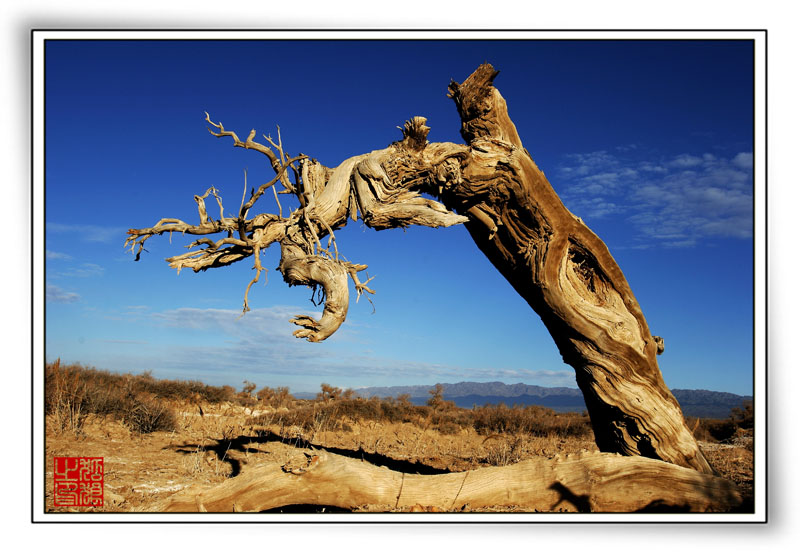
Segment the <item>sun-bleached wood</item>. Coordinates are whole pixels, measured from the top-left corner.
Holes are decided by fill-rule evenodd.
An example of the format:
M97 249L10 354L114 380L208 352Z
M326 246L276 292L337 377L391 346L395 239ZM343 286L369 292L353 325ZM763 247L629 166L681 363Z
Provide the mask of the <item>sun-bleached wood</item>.
M734 509L740 505L741 497L734 484L724 479L653 459L604 453L584 453L551 459L535 458L507 466L482 468L463 472L434 475L421 475L402 473L355 459L323 451L312 451L284 465L268 464L250 469L240 475L212 488L193 487L171 496L153 509L166 512L256 512L292 505L334 506L346 509L365 507L370 510L425 511L458 512L492 506L512 506L525 511L618 512L663 511L719 512Z
M677 401L664 383L656 358L664 340L652 336L643 314L623 274L605 244L580 219L568 211L522 144L502 97L492 83L498 72L485 63L462 84L452 82L449 89L462 118L462 135L471 148L468 159L461 163L461 178L441 195L445 204L464 214L477 213L466 225L476 244L543 320L565 361L576 370L576 379L586 402L600 450L662 459L706 473L713 472L685 423Z
M233 139L233 145L265 154L276 174L271 181L251 190L250 198L242 203L237 217L224 216L222 201L214 187L197 197L199 224L192 225L176 219L163 219L151 228L131 229L126 243L138 258L148 237L176 232L203 236L189 246L190 251L167 259L172 268L200 271L223 266L254 256L256 274L245 290L244 311L249 309L247 293L261 275L260 251L278 242L281 252L280 272L288 285L307 285L317 290L324 307L320 320L301 314L290 321L300 327L294 335L316 343L332 335L346 318L349 299L348 279L353 281L358 295L375 293L359 276L368 266L344 260L335 239L335 230L359 218L369 227L381 229L420 225L436 227L464 224L479 248L546 324L565 362L575 369L577 383L583 393L600 451L659 459L709 474L714 473L685 423L679 404L664 383L656 358L665 345L663 339L652 336L642 312L622 272L602 240L564 206L523 145L501 93L492 85L498 71L484 63L462 83L451 82L448 89L461 117L464 144L428 143L426 119L418 116L405 122L402 139L387 147L347 159L334 168L327 168L305 155L288 156L280 139L265 138L273 148L253 140L257 132L251 131L245 142L206 115L213 136ZM287 216L263 213L250 217L249 212L263 193L279 184L300 201L300 207ZM204 202L212 194L220 208L220 219L210 219ZM469 299L480 312L480 297ZM215 241L202 235L225 234Z

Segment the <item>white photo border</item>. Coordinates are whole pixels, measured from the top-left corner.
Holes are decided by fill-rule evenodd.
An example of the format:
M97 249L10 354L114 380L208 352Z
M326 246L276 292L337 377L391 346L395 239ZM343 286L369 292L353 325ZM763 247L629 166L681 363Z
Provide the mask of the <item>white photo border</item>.
M505 30L136 30L85 30L33 29L31 33L31 151L32 313L32 441L31 484L32 523L385 523L766 523L768 514L767 491L767 384L767 139L767 30L661 30L655 31L559 30L539 31ZM755 426L754 477L755 509L753 514L553 514L514 513L494 514L291 514L242 514L90 513L49 513L45 512L44 383L45 348L44 341L44 265L45 251L44 228L45 163L44 154L44 66L45 42L49 40L122 40L348 40L456 40L629 40L648 39L671 40L752 40L755 46L754 105L754 395Z

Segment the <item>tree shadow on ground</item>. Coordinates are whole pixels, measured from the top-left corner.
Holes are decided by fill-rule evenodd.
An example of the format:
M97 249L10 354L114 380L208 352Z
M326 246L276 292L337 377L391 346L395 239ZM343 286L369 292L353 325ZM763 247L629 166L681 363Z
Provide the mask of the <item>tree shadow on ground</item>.
M231 455L232 452L246 453L253 450L248 445L254 444L285 443L292 443L297 448L302 449L307 448L317 450L322 450L343 456L368 462L376 466L383 466L390 470L409 474L430 475L450 473L450 471L437 468L418 462L412 462L405 460L398 460L378 453L365 451L362 447L357 450L333 447L328 447L313 443L304 439L287 439L271 431L260 432L255 435L242 435L229 439L214 439L214 444L206 445L187 443L177 446L176 452L184 454L194 454L201 448L213 453L219 461L230 463L231 471L227 477L236 477L241 473L243 463Z
M330 506L311 504L292 504L261 511L260 513L311 513L315 514L336 513L353 513L353 510L351 510L335 506Z
M682 504L675 504L669 503L661 499L657 499L635 512L640 513L690 513L695 511L690 504L686 503ZM754 513L754 500L752 496L744 496L740 505L731 508L727 513Z
M288 444L298 449L308 449L324 451L359 460L394 471L409 474L428 475L447 474L451 471L430 466L417 461L398 460L375 452L368 452L362 449L351 449L323 446L301 438L288 439L271 431L260 431L253 435L243 435L228 439L214 439L212 444L204 445L189 443L164 447L183 454L195 454L200 449L213 453L219 461L230 463L231 470L227 477L232 478L241 474L243 462L230 454L237 453L245 454L254 450L253 444L260 445L274 443ZM593 512L589 495L579 495L557 480L548 487L558 494L559 498L550 508L550 512L554 511L563 503L570 503L578 512L587 513ZM656 499L637 511L637 513L687 513L693 511L691 505L670 503L662 499ZM277 513L338 513L350 511L331 506L303 505L288 505L269 511ZM754 500L752 494L744 496L740 505L732 508L729 513L752 513L754 509Z
M548 486L549 490L553 490L559 494L559 500L551 506L550 511L552 512L563 502L567 502L571 504L580 512L592 512L591 504L589 499L589 495L578 495L572 492L568 487L557 481Z

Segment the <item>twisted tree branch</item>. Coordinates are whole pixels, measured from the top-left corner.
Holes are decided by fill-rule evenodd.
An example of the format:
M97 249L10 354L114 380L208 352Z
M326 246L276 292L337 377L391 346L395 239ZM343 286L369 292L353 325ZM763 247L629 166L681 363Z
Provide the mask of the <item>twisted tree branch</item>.
M178 271L187 267L196 272L232 264L250 256L256 257L253 269L257 272L244 291L243 314L250 310L249 292L264 270L260 260L260 250L278 242L281 248L280 272L289 286L306 285L319 292L324 302L323 314L319 321L306 315L296 317L289 321L303 328L293 334L315 343L329 337L345 321L349 299L348 278L352 279L359 300L364 293L375 294L374 290L367 285L374 277L362 281L357 275L368 266L343 260L333 230L346 224L348 217L355 219L360 215L366 225L376 229L403 227L414 224L436 227L453 225L467 221L466 217L454 214L437 201L421 196L431 178L431 171L423 155L428 129L423 118L417 117L407 122L403 130L403 139L385 149L350 158L332 170L302 154L291 158L285 152L279 129L277 143L269 136L264 137L278 152L253 140L256 132L252 129L245 141L241 141L235 132L226 130L221 122L215 124L206 111L205 120L217 130L208 130L214 137L231 137L234 146L254 150L266 155L276 176L252 191L248 200L242 201L237 218L225 217L221 197L215 187L211 187L201 196L193 197L198 206L199 225L191 225L177 219L162 219L154 227L129 230L125 246L137 251L135 260L139 259L146 240L152 236L175 231L185 234L206 235L225 232L228 236L217 240L205 238L194 241L186 247L191 251L167 258L167 262ZM283 193L293 193L298 199L301 206L285 218L275 193L279 215L264 213L248 219L249 212L264 193L280 181L284 186ZM209 217L204 200L212 194L220 207L220 217L216 220ZM294 172L295 184L286 175L289 168ZM327 247L321 242L328 236Z

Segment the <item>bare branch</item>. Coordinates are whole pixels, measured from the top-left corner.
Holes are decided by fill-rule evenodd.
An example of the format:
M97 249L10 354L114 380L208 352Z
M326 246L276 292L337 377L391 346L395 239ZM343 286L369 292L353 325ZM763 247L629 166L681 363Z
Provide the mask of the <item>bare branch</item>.
M277 190L273 186L272 189L279 212L279 217L283 218L282 217L282 207L279 200Z
M241 216L242 210L247 190L247 169L245 169L244 172L244 184L241 202L240 203L240 208L239 212ZM244 217L246 217L246 214L244 214Z
M278 133L278 142L277 144L268 136L263 135L272 146L278 149L280 164L284 166L288 165L291 166L296 176L298 175L296 168L294 168L293 164L286 162L288 155L284 152L280 131L280 126L276 126ZM286 174L281 178L281 182L284 186L284 190L292 192L295 192L295 187L293 187ZM299 184L299 177L298 179L298 186Z
M368 266L361 264L357 264L347 263L346 265L348 273L354 282L357 293L357 303L363 292L367 292L371 294L375 294L375 291L368 287L366 285L375 278L375 276L366 278L368 279L362 283L358 277L358 272L366 270Z
M244 297L243 310L240 316L241 317L250 310L248 300L249 291L253 284L257 283L260 277L262 271L265 271L261 264L260 259L260 251L259 247L254 249L255 264L253 268L256 270L256 274L254 278L250 281L245 290Z
M214 195L220 209L220 219L224 220L224 212L221 198L217 193L216 189L212 186L201 196L194 195L194 198L198 205L198 209L201 225L205 225L208 224L208 216L204 201L210 193Z
M235 147L240 147L255 150L267 156L273 168L276 172L281 168L281 163L270 148L262 144L256 142L252 140L255 136L256 132L253 128L248 136L246 142L242 142L238 137L235 132L225 130L221 122L217 123L211 122L208 112L204 112L206 116L205 120L210 124L219 129L219 133L208 129L210 133L216 137L229 137L233 138Z
M235 132L225 130L221 122L217 123L211 122L208 112L204 112L206 116L205 120L211 125L219 130L219 132L215 132L208 128L210 133L216 137L231 137L234 142L234 146L257 151L267 156L273 169L279 177L286 190L293 191L293 187L284 174L286 165L292 165L291 162L287 164L284 155L281 144L280 149L280 158L267 146L253 140L256 134L255 128L251 130L245 142L242 142L238 137Z
M300 155L291 159L286 165L282 165L277 171L278 171L275 177L268 182L261 185L258 190L251 194L251 198L244 204L240 210L240 216L245 217L247 213L256 201L268 189L278 182L285 173L288 166L297 161L308 158L304 155Z

